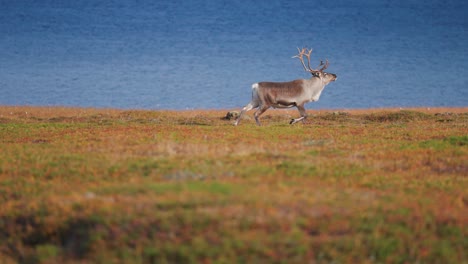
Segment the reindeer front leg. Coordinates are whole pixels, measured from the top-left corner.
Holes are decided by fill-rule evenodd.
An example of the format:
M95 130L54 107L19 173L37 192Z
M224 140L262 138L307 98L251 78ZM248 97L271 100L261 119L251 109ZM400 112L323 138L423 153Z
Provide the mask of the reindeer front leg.
M290 122L290 124L294 124L300 121L304 122L307 117L307 114L305 109L304 104L300 104L302 105L297 105L297 107L301 116L301 117L294 119L293 118Z

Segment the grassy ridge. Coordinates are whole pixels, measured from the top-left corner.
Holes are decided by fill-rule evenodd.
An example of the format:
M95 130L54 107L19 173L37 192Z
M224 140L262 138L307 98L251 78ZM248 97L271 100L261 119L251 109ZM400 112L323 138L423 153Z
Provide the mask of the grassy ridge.
M0 258L7 262L44 263L87 261L95 263L123 262L128 263L302 263L306 262L327 263L462 263L468 261L467 253L468 153L468 109L357 110L344 112L313 112L308 124L288 125L289 117L297 115L296 111L270 111L262 118L264 127L257 127L252 120L244 120L238 128L222 118L226 111L126 111L122 110L18 107L0 107Z

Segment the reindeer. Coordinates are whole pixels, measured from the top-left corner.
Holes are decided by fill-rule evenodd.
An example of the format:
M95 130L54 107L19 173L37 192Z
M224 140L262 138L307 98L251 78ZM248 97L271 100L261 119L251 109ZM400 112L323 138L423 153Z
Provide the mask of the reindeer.
M322 60L317 69L312 69L310 65L310 57L313 49L302 48L302 50L298 48L299 55L292 56L298 58L301 62L305 71L310 72L313 76L309 79L301 79L288 82L260 82L252 85L252 101L242 109L234 125L238 125L244 113L255 108L258 108L254 114L256 122L260 127L259 116L271 107L276 108L284 108L297 107L301 117L291 120L290 125L301 121L305 121L307 114L304 105L309 102L318 101L322 92L326 85L337 79L337 75L330 73L323 72L329 65L328 59L324 64ZM307 66L304 62L304 56L308 59Z

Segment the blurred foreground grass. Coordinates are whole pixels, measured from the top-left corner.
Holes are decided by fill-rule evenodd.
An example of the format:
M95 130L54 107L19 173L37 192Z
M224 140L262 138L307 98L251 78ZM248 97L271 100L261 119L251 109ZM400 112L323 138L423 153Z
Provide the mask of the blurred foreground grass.
M262 119L264 127L257 127L252 120L245 120L236 128L231 121L221 119L227 111L132 111L101 109L18 107L0 107L0 259L6 263L274 263L467 263L468 149L468 108L444 109L313 111L308 124L288 125L290 116L297 116L296 111L269 111Z

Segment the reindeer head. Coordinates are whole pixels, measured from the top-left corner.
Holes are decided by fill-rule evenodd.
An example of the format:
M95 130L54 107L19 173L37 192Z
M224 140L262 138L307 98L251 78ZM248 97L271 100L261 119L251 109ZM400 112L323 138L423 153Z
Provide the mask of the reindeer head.
M320 64L317 69L312 69L310 65L310 58L312 51L312 49L303 48L302 50L298 48L298 50L299 54L292 57L295 58L299 58L303 66L305 71L309 72L312 74L312 78L320 78L326 84L336 80L338 75L334 74L325 72L324 71L329 65L329 63L327 59L325 62L321 61ZM308 60L307 65L304 62L304 55L307 59Z

